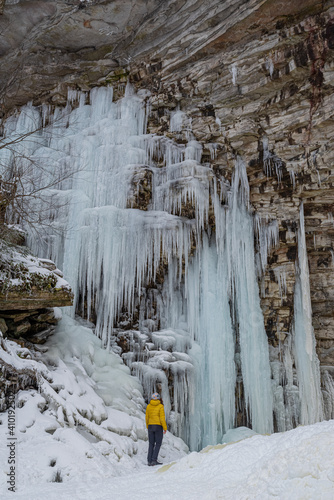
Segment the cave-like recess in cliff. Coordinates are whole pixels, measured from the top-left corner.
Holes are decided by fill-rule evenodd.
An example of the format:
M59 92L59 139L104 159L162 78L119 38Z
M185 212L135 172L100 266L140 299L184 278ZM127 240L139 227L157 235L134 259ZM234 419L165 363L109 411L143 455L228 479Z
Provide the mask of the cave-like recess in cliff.
M52 111L46 106L37 109L29 105L7 121L5 134L8 140L32 132L26 139L1 152L1 165L19 164L30 175L22 181L41 187L51 185L38 200L29 199L27 209L37 209L47 216L39 230L40 237L30 230L28 244L36 254L54 259L63 270L75 293L77 311L96 321L96 331L106 348L120 352L120 339L127 338L123 359L140 379L146 396L157 389L162 393L170 429L185 439L193 450L218 442L229 428L244 423L261 433L287 430L301 423L312 423L325 417L310 306L309 281L302 204L300 210L295 301L295 324L285 341L275 347L268 344L260 302L258 279L265 270L268 253L278 242L278 223L257 217L249 202L249 188L245 163L242 157L236 157L231 181L213 171L210 162L202 160L202 146L195 140L188 117L178 109L169 116L171 132L184 131L188 142L180 144L164 136L146 133L150 96L146 90L136 94L129 84L123 98L113 103L113 89L109 87L95 88L89 94L70 91L66 108ZM54 186L55 171L62 173L61 180Z

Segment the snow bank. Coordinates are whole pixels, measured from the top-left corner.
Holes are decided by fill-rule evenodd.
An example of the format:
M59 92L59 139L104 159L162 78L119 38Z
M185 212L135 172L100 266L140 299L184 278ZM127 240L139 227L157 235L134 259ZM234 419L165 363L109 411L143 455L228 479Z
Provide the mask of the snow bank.
M55 333L42 348L35 351L24 350L14 342L2 339L3 347L0 351L0 359L6 366L35 377L38 382L40 393L33 389L19 392L16 398L16 412L17 487L19 492L28 487L50 486L54 482L96 482L146 467L147 439L144 411L146 406L139 381L132 375L119 356L102 348L101 342L90 329L66 316L58 326ZM187 448L184 442L167 432L159 457L166 462L185 456ZM7 489L8 458L6 445L0 449L0 490L4 493ZM8 436L8 411L0 415L0 441L6 444Z
M53 483L43 484L39 486L25 483L19 477L19 488L14 498L28 500L44 498L56 500L60 497L65 500L95 500L124 499L140 500L156 496L158 491L160 500L169 500L180 498L187 500L203 499L246 500L254 499L263 500L273 498L284 500L297 500L314 499L331 500L334 496L334 460L333 456L334 436L334 421L325 421L309 426L302 426L290 431L269 436L255 435L236 443L221 445L204 452L194 452L176 462L157 468L147 468L140 471L128 470L128 475L109 478L105 475L106 467L101 461L97 464L95 456L87 458L79 442L73 443L76 447L76 453L80 460L80 467L86 471L86 476L80 475L75 482L57 484ZM40 467L38 449L31 453L31 469ZM56 444L47 450L49 458L54 457L57 451ZM20 464L20 473L29 465L23 455ZM60 460L70 459L63 453ZM64 439L65 431L58 437ZM13 497L5 494L5 499ZM99 466L99 479L96 472ZM88 472L87 462L91 464ZM55 467L49 467L50 473Z

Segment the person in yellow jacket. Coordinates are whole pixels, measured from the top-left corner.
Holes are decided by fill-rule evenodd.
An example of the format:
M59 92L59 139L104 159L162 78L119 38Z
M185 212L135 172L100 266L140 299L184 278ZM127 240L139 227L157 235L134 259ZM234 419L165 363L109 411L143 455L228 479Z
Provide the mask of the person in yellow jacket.
M148 430L149 445L148 454L147 458L149 466L160 465L162 464L158 460L158 456L160 449L163 437L167 430L167 427L165 417L164 407L160 400L161 399L159 393L153 393L150 402L147 406L146 411L146 426Z

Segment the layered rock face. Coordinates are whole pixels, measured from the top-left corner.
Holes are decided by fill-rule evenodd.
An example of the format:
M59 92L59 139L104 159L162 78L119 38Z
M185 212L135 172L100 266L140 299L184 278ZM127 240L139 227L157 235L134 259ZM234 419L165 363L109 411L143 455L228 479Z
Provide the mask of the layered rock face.
M169 40L151 54L151 64L140 63L134 78L140 85L150 88L154 95L152 102L153 115L150 125L150 132L170 135L165 110L179 108L188 114L195 138L203 144L204 152L214 171L219 171L229 178L235 155L240 155L247 162L252 204L259 217L279 220L279 245L272 253L262 286L262 305L265 317L267 335L275 345L291 330L295 276L296 238L301 200L304 205L314 327L321 361L324 365L333 364L333 250L333 173L332 169L333 103L333 15L330 1L324 8L313 2L304 2L298 7L288 2L258 2L250 7L249 2L243 2L230 12L226 1L220 7L212 2L211 9L203 9L202 18L197 10L197 25L188 26L186 37L180 29L178 42ZM203 27L205 16L211 16L205 27ZM173 135L176 140L184 141L185 137Z
M13 229L6 229L6 242L0 239L0 330L3 335L16 339L23 344L27 342L44 343L46 339L53 331L61 317L61 313L53 308L71 306L73 302L73 295L69 285L63 278L62 272L58 269L52 261L45 259L38 259L30 255L27 249L13 242L24 244L24 237Z
M275 345L291 330L295 278L296 232L298 227L300 202L304 202L306 232L309 261L313 321L321 362L326 365L334 363L333 352L333 223L332 219L333 203L332 137L334 132L333 123L333 49L332 34L334 29L330 4L321 14L315 2L303 2L301 6L293 7L290 2L263 2L245 15L245 19L234 18L235 24L229 28L225 18L225 32L195 48L195 35L190 35L179 60L160 60L160 68L153 76L151 67L138 69L138 80L144 80L143 85L156 89L153 105L154 118L151 122L151 132L166 133L166 117L162 116L164 108L175 109L177 105L191 117L192 129L196 139L202 143L213 170L218 170L228 177L235 155L240 155L247 162L252 204L259 217L279 220L279 245L271 254L262 287L262 303L268 336ZM215 148L215 159L211 160L212 144Z
M268 265L259 285L267 335L271 344L277 346L292 329L296 272L295 266L301 201L304 207L307 251L309 263L313 323L321 365L334 366L334 322L333 311L334 251L333 247L334 223L333 153L334 3L305 0L299 4L287 0L219 1L119 1L7 2L0 20L3 32L7 32L12 21L19 29L12 29L2 48L3 115L9 114L13 107L33 99L34 103L65 103L68 88L86 90L96 85L116 84L116 95L122 93L122 85L128 78L138 88L151 91L148 131L183 143L187 142L187 130L173 132L170 126L170 112L179 109L184 112L194 136L203 147L202 163L210 164L214 173L230 180L236 156L242 157L247 167L251 204L259 219L279 221L279 240L269 255ZM148 169L134 177L134 197L130 205L145 210L150 199L150 174ZM15 70L8 71L15 61ZM191 217L191 212L181 214Z

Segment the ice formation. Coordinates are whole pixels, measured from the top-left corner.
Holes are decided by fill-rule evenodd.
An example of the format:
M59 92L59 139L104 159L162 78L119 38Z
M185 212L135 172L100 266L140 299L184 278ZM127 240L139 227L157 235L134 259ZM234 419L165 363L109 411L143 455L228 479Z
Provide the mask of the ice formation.
M277 266L274 270L275 277L279 286L279 291L281 299L282 301L286 294L287 290L286 275L286 266L282 265L281 266Z
M232 76L232 81L233 85L237 85L237 81L238 69L236 63L233 63L230 68L230 72Z
M297 275L295 289L295 306L294 329L295 359L299 383L301 406L301 424L308 424L314 423L323 419L323 407L322 396L320 388L320 364L316 353L315 344L315 340L312 323L312 313L310 293L308 261L307 257L305 233L303 203L300 208L300 225L298 233L298 252Z
M274 63L272 57L268 56L265 61L265 66L266 68L269 72L271 78L272 78L274 71Z
M171 115L171 130L187 139L180 144L166 137L146 133L147 110L145 104L147 93L138 96L128 85L124 98L114 103L112 88L95 88L90 94L70 92L68 107L50 114L46 107L41 114L30 105L6 123L8 141L28 130L27 144L29 179L33 179L34 189L48 185L42 196L52 200L51 207L38 198L31 201L31 209L42 210L48 221L40 239L30 232L29 244L35 252L56 260L75 292L76 306L87 317L96 313L96 333L105 347L117 350L116 339L127 316L131 325L137 321L138 329L128 331L128 350L122 357L139 378L146 394L159 389L162 393L171 430L187 440L193 450L218 442L227 430L235 426L236 403L244 406L248 424L258 433L271 433L274 428L274 414L277 430L285 430L302 421L312 422L321 418L320 406L312 415L305 402L311 391L320 401L320 381L316 376L317 366L307 291L306 252L302 232L299 239L299 280L296 287L296 322L294 336L299 392L296 384L291 341L284 346L283 362L278 361L278 354L269 350L260 303L257 277L265 271L269 249L278 242L278 222L255 219L249 208L249 189L245 164L241 158L236 158L232 183L216 177L209 164L201 163L202 147L193 137L190 121L180 109ZM264 165L269 174L273 168L280 180L282 162L268 150L268 140L263 138ZM144 210L134 208L144 174L151 181L150 197ZM19 141L3 159L10 165L23 146ZM280 285L284 294L284 275L279 273ZM32 133L43 121L50 125ZM305 353L297 346L306 339ZM215 230L210 229L209 219L213 215ZM232 77L235 84L237 69L233 66ZM254 248L255 234L259 251ZM297 397L301 397L301 415Z
M283 173L282 172L283 163L281 159L276 155L269 150L269 141L267 136L263 136L262 140L263 154L263 162L264 170L267 176L276 174L277 180L279 185L281 181Z

